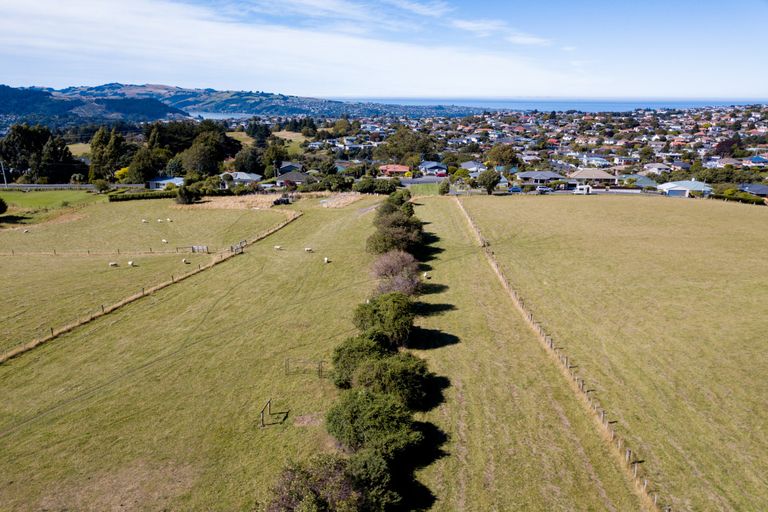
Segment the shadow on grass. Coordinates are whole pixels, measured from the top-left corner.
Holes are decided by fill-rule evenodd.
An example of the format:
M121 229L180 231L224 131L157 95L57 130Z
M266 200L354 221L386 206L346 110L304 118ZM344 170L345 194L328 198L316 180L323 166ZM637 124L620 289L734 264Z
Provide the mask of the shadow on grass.
M31 220L31 217L23 215L16 215L10 214L12 215L4 215L0 216L0 224L21 224L27 221Z
M427 317L438 316L450 311L454 311L457 309L455 305L451 304L437 304L422 302L416 302L414 305L414 311L418 316Z
M408 348L419 350L430 350L458 344L460 340L457 336L433 329L427 329L419 327L414 327L411 332L407 345Z
M449 288L449 286L441 284L435 283L423 283L420 287L420 292L422 295L439 294L446 292Z
M427 262L435 259L438 254L444 252L444 249L432 245L439 242L440 238L432 232L423 232L422 244L414 250L413 254L420 262Z
M403 499L401 505L395 509L400 510L418 511L430 509L436 501L436 497L430 489L416 479L415 474L417 470L428 466L441 458L447 456L447 452L442 447L448 441L448 436L434 424L427 422L415 422L414 426L416 430L422 433L423 438L421 442L409 450L397 464L398 470L393 473L393 487Z
M450 381L447 377L433 374L425 381L425 388L426 394L424 398L415 409L421 412L427 412L437 407L445 402L444 390L450 387Z

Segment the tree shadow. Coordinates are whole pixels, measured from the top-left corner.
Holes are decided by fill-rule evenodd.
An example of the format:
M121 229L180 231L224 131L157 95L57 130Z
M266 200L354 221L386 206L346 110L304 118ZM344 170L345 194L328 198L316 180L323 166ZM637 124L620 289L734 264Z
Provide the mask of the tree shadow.
M420 287L420 293L423 295L438 294L446 292L449 288L449 286L443 284L433 283L423 283Z
M421 412L427 412L437 407L445 402L444 390L450 387L450 381L447 377L433 374L425 381L425 396L415 409Z
M436 243L441 239L438 236L430 232L424 232L422 236L422 243L414 251L414 256L422 262L427 262L435 259L438 254L444 252L444 249L432 245Z
M411 332L407 345L408 348L419 350L430 350L458 344L460 340L457 336L437 330L418 327L414 327Z
M442 430L432 423L426 422L414 422L414 429L422 433L422 441L407 451L397 463L398 471L393 472L393 487L403 499L397 510L427 510L435 504L436 497L429 488L417 480L414 474L416 470L423 468L448 455L442 448L449 438Z
M442 304L436 304L423 302L419 301L414 304L414 311L417 316L427 317L438 316L450 311L454 311L457 309L455 305L446 303Z
M31 217L23 215L17 215L12 214L0 216L0 224L21 224L31 219Z

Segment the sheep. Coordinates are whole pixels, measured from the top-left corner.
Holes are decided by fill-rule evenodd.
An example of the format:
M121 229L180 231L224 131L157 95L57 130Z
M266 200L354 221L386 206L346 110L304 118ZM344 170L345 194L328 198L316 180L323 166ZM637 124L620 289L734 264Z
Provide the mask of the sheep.
M326 257L324 259L324 263L327 264L331 262L330 258Z
M423 274L423 278L428 280L432 278L431 277L428 272L425 271Z
M135 267L134 261L130 260L132 261L128 261L127 263L129 267Z
M164 221L161 219L157 219L158 224L159 223L161 223Z
M141 222L146 224L147 223L149 222L145 219L142 219Z
M166 244L169 242L165 239L163 239L160 241L164 244Z
M171 222L173 221L169 218L166 218L166 221L170 223Z
M309 247L306 247L304 248L305 252L310 253L314 252L313 251L313 249Z
M24 228L23 233L28 233L30 232L29 229L25 229Z
M186 264L190 264L190 261L188 259L184 258L182 259L182 263Z
M282 250L282 247L280 245L276 245L275 244L274 249L280 251L278 250Z
M109 267L118 267L118 263L113 261L108 263Z

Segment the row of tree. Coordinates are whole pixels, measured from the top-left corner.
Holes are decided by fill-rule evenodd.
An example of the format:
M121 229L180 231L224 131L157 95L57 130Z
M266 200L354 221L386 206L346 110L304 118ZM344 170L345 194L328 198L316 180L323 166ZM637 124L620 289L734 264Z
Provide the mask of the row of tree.
M377 231L369 240L367 249L379 255L371 270L379 282L375 296L355 309L353 320L360 333L337 346L333 355L333 383L342 390L341 398L329 411L326 418L327 430L343 448L346 454L322 455L302 464L290 464L283 472L274 490L274 496L267 509L272 512L309 510L336 511L378 511L406 509L412 506L405 495L414 482L413 470L417 451L429 441L424 427L414 420L414 412L427 410L434 405L436 393L440 394L437 378L429 369L426 361L404 350L412 331L415 316L413 298L420 285L417 259L406 249L414 249L422 240L421 222L413 216L413 206L407 191L396 191L377 211L375 223Z
M0 156L9 178L15 181L26 183L67 183L72 175L87 173L87 168L83 163L74 158L65 141L62 137L55 135L46 127L39 125L31 126L24 124L18 124L11 127L5 137L0 140Z

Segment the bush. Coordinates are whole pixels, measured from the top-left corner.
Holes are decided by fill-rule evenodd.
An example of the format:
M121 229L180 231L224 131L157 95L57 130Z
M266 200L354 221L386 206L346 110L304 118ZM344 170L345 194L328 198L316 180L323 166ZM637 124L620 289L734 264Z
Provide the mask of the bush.
M368 359L361 362L354 374L353 381L354 385L368 389L375 393L390 394L395 396L412 410L423 410L426 406L430 381L433 375L429 370L425 360L406 352L402 352L385 358L377 359Z
M366 491L361 510L378 511L391 510L393 506L398 505L402 500L400 495L392 489L392 480L391 476L392 470L389 466L388 462L378 451L370 449L363 449L354 454L349 461L349 471L358 486Z
M407 189L400 189L402 190L397 190L391 193L390 194L386 202L390 203L396 206L401 206L409 202L411 198L411 192Z
M486 170L479 174L477 181L479 185L490 195L494 192L493 191L499 183L501 178L500 174L493 170Z
M351 387L354 374L360 364L367 360L373 360L385 357L392 352L386 346L371 336L362 335L356 337L348 338L334 349L332 360L334 369L333 374L333 381L336 386L342 388L347 388Z
M95 188L98 193L103 193L108 191L111 189L111 185L105 180L102 179L98 179L93 182L93 184Z
M379 284L377 288L377 293L382 294L394 292L399 292L408 295L412 295L416 294L421 283L418 273L418 263L412 255L404 251L396 250L383 254L373 263L372 270L373 275L380 280Z
M390 213L386 213L396 206L386 203L381 206L373 224L378 228L377 232L370 236L367 242L367 250L375 254L380 254L394 250L412 251L422 243L423 235L423 229L421 221L415 217L410 217L399 209Z
M407 202L400 206L400 211L406 215L406 216L410 217L414 216L415 212L415 209L413 203L409 202Z
M374 181L374 192L378 194L390 194L396 191L400 181L396 180L382 179L378 179Z
M282 472L276 485L272 491L273 497L266 509L270 512L317 511L330 511L353 512L361 509L364 492L360 487L350 470L350 462L338 455L318 455L306 464L291 463ZM364 465L357 463L354 470L362 476L369 474L374 478L376 474L371 463Z
M353 316L353 323L363 332L371 330L381 333L392 346L403 346L408 339L414 321L413 305L410 298L404 294L395 292L381 295L364 304L360 304L356 309Z
M759 196L755 196L751 194L743 192L735 192L730 194L726 192L725 194L713 194L709 196L710 198L723 200L730 201L734 201L746 204L759 205L765 205L765 200Z
M155 199L161 199L174 198L178 195L176 191L161 191L153 192L131 193L127 193L118 191L118 192L108 195L108 202L115 202L136 200Z
M365 194L373 194L375 191L375 183L373 178L369 177L364 177L357 182L353 184L353 191Z
M4 214L6 212L8 208L7 203L2 199L4 198L0 198L0 214Z
M346 391L341 400L329 410L326 420L328 432L347 448L356 451L366 448L375 450L387 460L391 460L421 441L423 437L421 433L414 429L414 423L410 411L399 399L391 395L373 393L364 389Z
M439 195L446 195L450 193L450 180L447 179L442 181L439 185L438 190Z
M180 186L176 192L176 202L179 204L192 204L196 202L200 197L200 193L194 189L184 186Z

